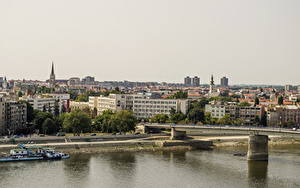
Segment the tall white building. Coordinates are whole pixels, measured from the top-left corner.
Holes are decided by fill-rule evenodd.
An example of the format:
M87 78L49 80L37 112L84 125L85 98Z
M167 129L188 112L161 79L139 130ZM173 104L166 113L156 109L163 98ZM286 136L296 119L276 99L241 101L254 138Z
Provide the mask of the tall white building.
M54 98L44 98L36 97L34 98L28 98L25 100L29 102L29 104L34 108L32 109L43 111L45 109L47 111L51 111L53 114L54 112L56 101L56 99Z
M89 99L89 105L91 109L92 109L96 108L99 115L100 114L106 110L118 111L128 109L126 110L131 110L132 108L132 101L133 97L132 95L120 94L111 94L108 96L90 96Z
M226 113L225 105L217 104L206 104L205 108L205 112L208 113L210 113L212 118L220 119L224 117Z
M165 99L164 99L134 99L133 102L133 111L137 118L150 118L158 114L163 114L170 115L171 110L173 109L177 112L181 112L185 114L187 113L188 109L188 100Z
M106 110L118 111L123 110L129 110L133 111L138 118L148 118L153 116L157 114L170 114L170 110L173 108L176 112L181 112L186 114L188 110L188 100L166 99L153 99L146 95L140 94L111 94L105 97L104 96L94 97L93 96L89 97L89 107L92 109L96 108L99 114Z

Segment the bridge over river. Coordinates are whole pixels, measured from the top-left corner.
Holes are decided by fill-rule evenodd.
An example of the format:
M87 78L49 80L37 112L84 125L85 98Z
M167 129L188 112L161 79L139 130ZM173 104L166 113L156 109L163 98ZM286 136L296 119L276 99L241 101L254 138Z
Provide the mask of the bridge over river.
M197 125L186 125L164 124L139 124L139 128L143 130L144 133L151 132L151 129L171 129L171 139L174 140L182 139L186 138L187 134L193 131L201 132L201 134L230 134L234 135L234 134L238 135L245 134L243 135L249 134L248 149L247 156L248 160L268 160L268 136L273 135L293 137L300 137L300 131L290 130L292 129L272 128L251 127L225 126L219 126Z
M141 124L139 125L140 127L145 133L150 132L154 129L171 129L171 139L179 139L189 134L193 134L193 132L195 132L203 134L210 134L227 135L225 134L238 135L256 134L269 135L284 136L293 137L299 137L300 139L300 131L296 131L291 129L278 128L260 127L252 127L230 126L221 126L199 125L190 125L168 124L160 124L148 123L146 124Z

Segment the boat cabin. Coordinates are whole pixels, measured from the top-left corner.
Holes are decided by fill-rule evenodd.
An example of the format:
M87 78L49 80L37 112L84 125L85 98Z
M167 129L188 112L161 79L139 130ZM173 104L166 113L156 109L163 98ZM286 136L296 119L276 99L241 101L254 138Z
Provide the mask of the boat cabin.
M30 154L29 153L29 151L25 149L12 149L14 150L10 150L10 154L14 156L22 156Z

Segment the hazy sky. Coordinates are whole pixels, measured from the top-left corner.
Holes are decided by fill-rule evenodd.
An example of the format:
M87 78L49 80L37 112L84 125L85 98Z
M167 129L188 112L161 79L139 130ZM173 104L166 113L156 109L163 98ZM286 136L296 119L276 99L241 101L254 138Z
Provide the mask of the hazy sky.
M182 82L185 75L200 76L201 82L208 83L210 74L214 74L218 83L221 76L229 76L231 84L243 83L256 84L300 84L300 0L294 0L0 0L0 76L7 75L9 79L14 78L39 79L44 80L48 78L50 73L51 61L54 60L57 79L69 78L73 76L82 77L88 75L95 76L97 80L166 81L171 82Z

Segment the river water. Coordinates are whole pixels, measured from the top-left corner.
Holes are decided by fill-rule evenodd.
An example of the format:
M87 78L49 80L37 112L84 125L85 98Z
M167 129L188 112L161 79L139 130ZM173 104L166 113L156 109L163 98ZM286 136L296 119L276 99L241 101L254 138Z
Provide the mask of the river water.
M122 188L133 187L145 188L152 187L181 187L185 188L190 187L201 187L208 188L220 187L224 188L261 187L279 188L288 187L300 187L300 146L292 146L290 147L278 147L270 150L270 155L269 162L254 162L248 163L245 157L232 156L234 152L245 152L245 148L232 148L209 151L191 151L169 152L162 151L152 152L122 153L80 154L73 154L69 160L57 161L45 161L6 163L0 164L0 188L32 188L36 187L43 188L87 188L110 187L118 187Z

